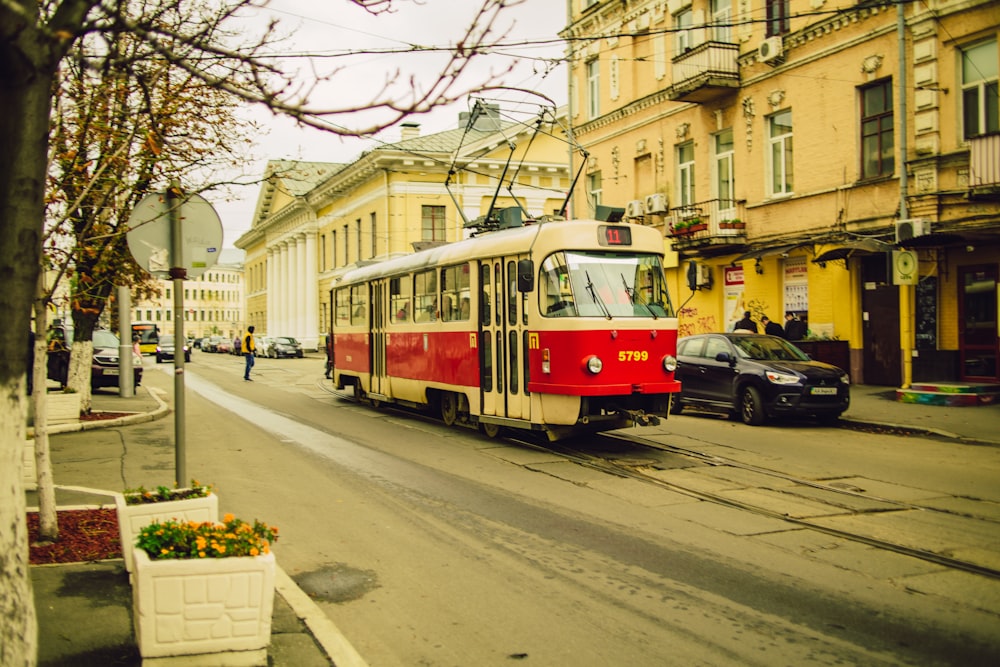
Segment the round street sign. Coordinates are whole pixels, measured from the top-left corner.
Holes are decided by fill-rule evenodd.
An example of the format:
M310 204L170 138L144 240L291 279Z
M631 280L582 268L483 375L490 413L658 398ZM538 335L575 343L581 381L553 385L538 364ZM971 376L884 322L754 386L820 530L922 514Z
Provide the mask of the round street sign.
M132 256L140 267L155 277L170 278L169 270L173 267L184 267L188 278L198 277L217 262L222 247L223 231L221 220L211 204L198 194L188 194L173 200L179 204L178 217L181 228L181 256L178 261L171 256L171 227L167 196L165 192L151 194L142 199L130 215L128 223L127 243Z

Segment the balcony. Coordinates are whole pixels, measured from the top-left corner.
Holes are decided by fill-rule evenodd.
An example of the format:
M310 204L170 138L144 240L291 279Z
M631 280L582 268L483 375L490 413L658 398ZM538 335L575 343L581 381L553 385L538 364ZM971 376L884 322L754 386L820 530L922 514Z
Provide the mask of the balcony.
M746 218L745 201L715 199L670 209L667 220L668 224L667 234L672 239L675 250L705 252L720 254L728 252L738 252L746 243Z
M737 91L740 85L738 63L739 47L735 44L709 41L692 48L673 59L672 74L673 83L667 90L670 100L697 103L702 103L714 100Z
M971 138L969 142L970 147L969 170L969 199L980 200L996 201L1000 200L1000 134L995 133Z

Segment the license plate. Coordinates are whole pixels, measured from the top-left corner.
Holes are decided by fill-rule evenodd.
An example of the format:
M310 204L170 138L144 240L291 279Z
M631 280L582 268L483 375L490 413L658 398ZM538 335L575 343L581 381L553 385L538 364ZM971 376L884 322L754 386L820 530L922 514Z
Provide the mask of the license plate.
M836 387L811 387L811 394L816 395L836 395L838 391Z
M105 375L109 375L114 376L119 375L119 369L117 368L106 368L108 369L104 369L103 374Z

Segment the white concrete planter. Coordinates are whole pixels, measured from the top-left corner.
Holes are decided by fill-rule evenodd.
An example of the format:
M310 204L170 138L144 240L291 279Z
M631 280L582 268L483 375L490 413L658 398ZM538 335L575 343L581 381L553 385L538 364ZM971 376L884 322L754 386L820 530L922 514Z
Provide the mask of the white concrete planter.
M80 417L81 401L81 396L77 393L55 392L49 392L46 397L47 422L49 426L78 422Z
M211 493L204 497L144 504L130 505L126 504L124 494L115 494L122 552L127 572L133 572L132 554L136 537L143 527L155 521L163 522L172 519L183 521L206 522L218 522L218 497Z
M173 664L196 665L266 665L273 607L276 565L273 553L255 557L150 560L145 551L133 547L133 616L135 635L141 656L145 659L175 656L191 656Z

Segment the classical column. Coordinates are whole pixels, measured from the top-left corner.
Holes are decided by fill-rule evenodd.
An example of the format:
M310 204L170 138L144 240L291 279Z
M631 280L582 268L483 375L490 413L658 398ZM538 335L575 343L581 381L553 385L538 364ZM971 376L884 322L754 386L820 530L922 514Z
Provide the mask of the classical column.
M295 239L296 262L295 271L295 311L294 336L301 340L307 333L305 325L305 316L307 308L306 279L306 243L304 234L298 234Z
M287 239L282 243L282 287L281 322L282 330L279 335L294 335L291 330L292 320L293 278L294 273L293 261L294 263L293 240Z
M276 290L276 272L275 270L277 261L276 257L275 248L272 246L267 248L266 265L266 325L263 333L269 333L276 327L275 318Z
M311 349L319 349L319 296L318 279L317 236L315 232L308 232L305 236L305 292L302 297L305 305L305 312L303 338L305 339L304 345Z

